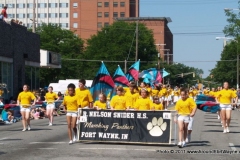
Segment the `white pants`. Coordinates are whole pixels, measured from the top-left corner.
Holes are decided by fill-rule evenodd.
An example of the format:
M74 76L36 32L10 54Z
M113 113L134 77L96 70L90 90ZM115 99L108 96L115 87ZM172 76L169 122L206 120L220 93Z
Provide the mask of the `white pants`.
M232 110L232 106L229 104L220 104L220 109L223 110Z

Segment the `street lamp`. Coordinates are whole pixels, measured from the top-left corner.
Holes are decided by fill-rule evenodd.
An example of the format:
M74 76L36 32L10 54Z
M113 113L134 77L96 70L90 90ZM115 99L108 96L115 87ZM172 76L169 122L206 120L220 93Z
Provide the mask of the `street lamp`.
M222 37L216 37L216 40L223 39L224 39L224 41L228 40L232 40L237 42L237 85L236 86L238 90L239 87L239 60L238 47L238 40L232 39L234 38Z
M160 47L157 48L159 49L158 58L158 68L160 71L160 49L161 51L160 46L165 46L167 44L154 44Z

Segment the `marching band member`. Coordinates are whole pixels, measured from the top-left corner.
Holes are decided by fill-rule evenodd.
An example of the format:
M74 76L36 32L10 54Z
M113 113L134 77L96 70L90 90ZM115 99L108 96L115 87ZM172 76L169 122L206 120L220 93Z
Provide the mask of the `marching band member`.
M126 97L124 95L124 90L122 86L118 86L116 89L117 93L117 95L113 96L110 102L111 109L114 110L125 110L126 108Z
M174 100L173 101L175 105L178 100L179 100L180 92L179 88L176 86L173 91L173 93L174 99L173 97Z
M166 98L167 96L167 105L168 107L171 103L172 105L172 91L173 91L170 85L168 85L167 94Z
M46 93L45 98L45 99L47 103L46 110L47 110L46 113L47 117L48 115L49 121L49 126L52 126L53 122L53 110L55 109L55 105L54 101L57 99L58 101L58 97L57 94L53 92L53 88L54 87L50 86L48 88L48 93Z
M165 85L163 85L162 88L159 93L159 97L161 97L163 102L164 109L167 110L167 100L166 96L167 94L167 90Z
M68 132L69 140L70 138L69 144L73 144L76 140L77 130L76 125L78 114L78 108L82 107L80 105L81 103L79 95L76 94L75 88L76 88L74 84L70 83L67 88L68 88L68 95L65 96L62 104L64 107L64 111L68 112L66 113L68 128ZM74 135L72 138L72 131L73 130Z
M106 110L107 109L107 105L106 101L107 103L107 98L105 94L101 93L100 92L99 97L98 99L100 100L95 101L93 107L97 109L98 110Z
M152 97L158 96L159 91L160 89L158 85L156 84L154 84L154 88L152 89L151 96Z
M193 88L193 98L195 102L197 97L198 91L195 86L191 87Z
M194 101L192 101L188 96L188 92L184 89L180 91L181 99L177 101L175 108L175 109L177 112L177 114L174 119L175 123L179 122L178 123L179 135L179 140L178 147L181 148L186 146L186 145L185 141L187 137L188 126L189 120L190 122L190 117L193 117L195 114L196 109L196 105Z
M150 110L152 105L152 101L147 97L149 97L149 93L147 89L146 88L142 88L140 91L141 97L143 98L137 99L137 100L135 104L135 110Z
M28 128L28 130L31 130L30 123L30 114L31 106L30 108L31 102L32 99L34 101L32 105L34 106L36 101L36 98L33 93L29 91L29 86L27 85L23 85L23 91L20 93L19 94L17 100L17 106L20 106L21 110L20 109L22 117L23 130L21 131L26 131L26 125Z
M207 88L203 90L203 94L207 96L209 95L210 89L208 86Z
M79 79L79 88L76 89L76 94L79 95L81 104L81 108L87 107L92 108L93 104L93 102L92 104L93 100L92 96L90 92L85 86L86 82L85 79L81 79L80 81Z
M127 109L134 109L135 103L138 98L139 100L139 92L136 91L137 87L135 83L130 83L129 85L129 89L125 92L124 96L126 97L126 103Z
M193 88L191 86L188 92L188 94L189 98L190 98L194 99L194 95Z
M216 102L220 103L221 113L220 112L223 127L224 127L223 133L227 133L230 132L229 129L231 117L231 113L232 109L231 102L232 98L234 98L236 103L237 99L237 96L233 91L229 89L229 85L228 82L224 82L223 87L224 89L218 92L218 95L216 97Z
M154 96L153 98L153 102L151 108L151 110L163 110L163 105L161 101L160 103L160 98L158 96Z

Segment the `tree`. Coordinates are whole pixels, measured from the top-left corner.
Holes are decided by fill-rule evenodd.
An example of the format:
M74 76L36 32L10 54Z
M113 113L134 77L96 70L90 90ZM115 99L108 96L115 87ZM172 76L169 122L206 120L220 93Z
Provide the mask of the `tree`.
M116 62L114 64L114 61L125 61L123 60L132 61L127 63L127 68L133 64L135 60L135 51L136 53L135 46L135 37L136 23L131 23L123 22L118 21L107 27L102 28L97 34L92 36L87 42L86 50L84 53L84 59L89 60L104 60L109 72L113 74L116 69L118 64L124 69L124 63ZM139 28L138 51L138 58L142 61L152 61L157 60L157 52L156 47L154 43L153 35L152 31L148 29L144 24L139 23ZM100 65L100 61L98 62L83 62L85 67L83 76L86 78L93 79ZM151 64L149 63L141 63L140 68L141 70L157 66L153 63ZM111 63L106 61L112 61Z
M63 29L60 26L52 24L48 24L48 25L43 23L41 26L36 29L36 34L37 32L40 36L41 45L41 49L43 49L58 53L62 54L61 55L62 60L61 69L45 68L41 68L40 71L40 82L41 86L45 86L52 82L56 82L60 79L73 78L80 78L81 76L81 69L82 65L77 61L67 61L64 59L78 59L82 58L83 50L83 46L84 42L77 36L72 31Z
M169 65L165 65L165 70L171 74L165 78L164 83L168 83L168 81L171 85L175 85L179 86L182 85L186 87L192 86L198 83L196 82L201 80L201 74L203 74L203 70L192 67L190 67L180 63L176 63ZM184 75L184 73L189 73L188 75ZM183 72L183 77L182 75Z

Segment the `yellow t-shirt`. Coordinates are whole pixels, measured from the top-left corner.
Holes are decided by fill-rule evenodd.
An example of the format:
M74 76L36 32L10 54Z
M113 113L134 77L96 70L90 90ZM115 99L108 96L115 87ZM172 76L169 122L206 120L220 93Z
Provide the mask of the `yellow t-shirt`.
M68 96L65 96L63 101L63 105L66 106L68 112L69 111L78 111L79 106L81 103L80 104L80 99L78 95L71 96L67 95Z
M193 90L193 94L194 98L198 93L198 90L194 89Z
M52 93L48 92L47 94L46 92L45 99L47 102L48 103L53 103L55 100L56 99L58 98L57 94L53 92Z
M180 96L180 90L174 90L172 91L174 96Z
M135 104L137 99L139 99L139 93L138 92L132 93L129 91L124 94L124 95L126 98L126 107L134 108Z
M153 109L156 110L163 110L163 104L162 103L156 104L157 103L152 103L151 109L155 108Z
M178 100L176 104L175 109L178 113L180 115L190 115L192 111L196 106L196 104L193 100L192 98L188 98L185 100L181 100L183 99Z
M211 96L215 97L216 96L216 92L212 91L210 91L209 94L209 96Z
M102 102L98 100L96 101L95 101L93 106L95 107L96 106L100 109L105 109L103 110L107 109L107 105L106 102Z
M80 102L81 108L88 106L89 106L89 103L93 102L93 99L91 94L89 90L85 88L83 89L77 88L75 92L76 92L76 95L78 95L80 99Z
M232 98L236 98L237 96L237 94L231 90L229 88L228 90L224 89L218 92L216 98L217 96L218 101L223 104L230 104L232 99Z
M209 91L205 89L203 92L204 95L208 96L209 95Z
M26 91L28 92L22 91L24 92L19 93L18 97L18 101L19 99L21 106L22 104L25 109L26 108L28 108L31 102L31 100L34 100L36 98L32 92ZM26 106L24 106L24 105L28 105Z
M152 89L151 96L153 96L151 97L158 96L159 90L155 89Z
M152 105L152 101L148 98L141 98L137 100L135 104L135 107L133 108L140 110L150 110Z
M165 97L167 94L167 89L166 88L162 88L159 93L159 97Z
M116 110L125 110L126 108L126 97L124 96L114 95L116 96L113 96L111 100L110 105L112 107Z
M189 97L194 97L194 93L192 89L192 91L189 90Z

